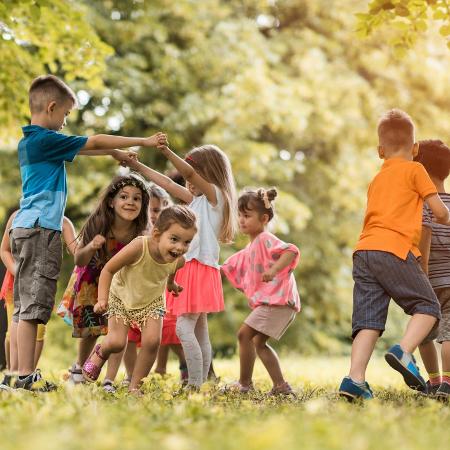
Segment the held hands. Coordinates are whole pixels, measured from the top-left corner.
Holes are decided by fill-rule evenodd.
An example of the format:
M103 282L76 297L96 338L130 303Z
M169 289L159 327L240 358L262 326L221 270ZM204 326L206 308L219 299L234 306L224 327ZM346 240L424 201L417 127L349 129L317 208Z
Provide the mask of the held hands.
M277 273L273 268L271 268L267 270L262 274L262 281L264 282L268 282L272 281L275 277Z
M108 303L107 299L103 299L103 300L98 299L97 303L94 306L93 311L97 314L102 314L106 312L107 311Z
M90 245L93 250L98 250L105 244L106 240L107 239L103 236L99 234L92 239L89 245Z
M128 165L134 161L137 161L137 153L133 151L129 150L125 151L118 150L115 150L113 154L111 156L119 162L122 166Z
M144 139L142 145L142 146L151 147L158 147L162 145L168 145L167 135L161 132L156 133L156 134Z
M167 290L173 294L176 298L183 290L183 287L179 285L174 281L170 282L168 282L167 286Z

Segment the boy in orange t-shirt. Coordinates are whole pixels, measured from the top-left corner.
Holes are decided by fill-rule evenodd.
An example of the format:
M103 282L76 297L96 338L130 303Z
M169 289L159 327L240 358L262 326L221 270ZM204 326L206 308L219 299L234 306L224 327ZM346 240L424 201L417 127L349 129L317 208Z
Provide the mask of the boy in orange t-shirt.
M384 331L391 297L411 317L402 340L385 354L385 358L389 365L400 373L409 387L421 391L426 389L425 382L421 376L412 353L428 334L440 317L439 303L427 277L421 268L417 258L421 256L418 247L421 233L423 201L428 205L439 223L450 225L449 211L437 194L436 189L423 166L412 160L418 151L418 145L415 141L414 125L410 117L402 111L393 109L384 114L378 125L379 144L378 149L379 157L385 160L380 171L374 178L369 186L364 226L353 256L353 276L354 280L352 330L353 338L350 373L342 381L339 391L340 395L352 400L356 398L369 399L374 396L365 378L366 369L377 340Z

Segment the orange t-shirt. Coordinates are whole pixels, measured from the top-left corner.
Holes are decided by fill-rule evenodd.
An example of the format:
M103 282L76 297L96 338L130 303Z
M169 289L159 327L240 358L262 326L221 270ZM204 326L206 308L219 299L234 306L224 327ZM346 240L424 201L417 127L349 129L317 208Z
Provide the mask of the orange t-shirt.
M417 257L420 253L418 246L421 234L423 201L427 196L437 193L436 188L431 180L422 164L400 158L394 158L385 161L380 171L374 178L369 186L366 212L363 229L355 250L378 250L392 253L402 259L406 260L409 250Z

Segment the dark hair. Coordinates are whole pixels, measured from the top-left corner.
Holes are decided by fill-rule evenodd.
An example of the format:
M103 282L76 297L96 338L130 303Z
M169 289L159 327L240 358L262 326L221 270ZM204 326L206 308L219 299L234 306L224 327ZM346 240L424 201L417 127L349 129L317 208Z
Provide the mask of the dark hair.
M414 143L414 124L410 116L404 111L397 109L392 109L383 114L378 123L378 129L379 143L385 150L395 152L399 150L407 148L408 146L412 147Z
M141 177L133 174L115 177L101 195L97 206L88 218L80 232L82 245L87 245L97 234L101 234L106 238L111 229L111 227L114 222L114 210L110 207L111 202L120 190L127 186L133 186L139 188L142 193L142 201L141 210L138 216L134 221L135 227L134 238L144 233L148 226L148 218L149 194L145 182ZM107 250L107 245L106 243L95 255L103 265L108 260Z
M177 223L182 227L186 229L194 228L197 229L196 224L196 217L193 211L187 207L182 205L174 205L166 208L162 210L155 223L154 226L160 233L163 233L169 229L172 224Z
M157 185L153 183L152 183L148 185L148 189L150 196L150 198L156 198L160 200L162 208L163 207L167 207L170 203L170 197L169 195L164 189Z
M443 181L449 176L450 170L450 148L444 144L441 140L423 140L419 142L419 150L418 155L413 159L422 164L430 175L435 177Z
M77 106L77 99L75 94L70 87L54 75L45 75L35 78L32 82L29 91L29 105L31 113L38 113L43 111L51 101L61 102L72 101L73 106Z
M256 190L250 189L246 189L240 196L238 200L238 211L243 212L253 210L257 211L260 215L267 214L269 217L269 222L274 216L274 209L272 203L277 196L277 190L273 188L267 190L260 188Z

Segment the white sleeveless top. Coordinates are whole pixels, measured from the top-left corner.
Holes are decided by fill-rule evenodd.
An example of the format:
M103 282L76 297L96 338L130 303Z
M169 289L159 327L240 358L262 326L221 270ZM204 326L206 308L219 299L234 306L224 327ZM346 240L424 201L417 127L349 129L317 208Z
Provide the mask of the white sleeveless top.
M219 269L219 258L220 248L218 240L223 219L224 199L220 190L214 185L217 201L217 205L213 206L209 203L207 197L203 194L194 198L189 207L195 214L197 218L197 232L191 243L188 251L185 256L186 262L195 259L203 264Z

